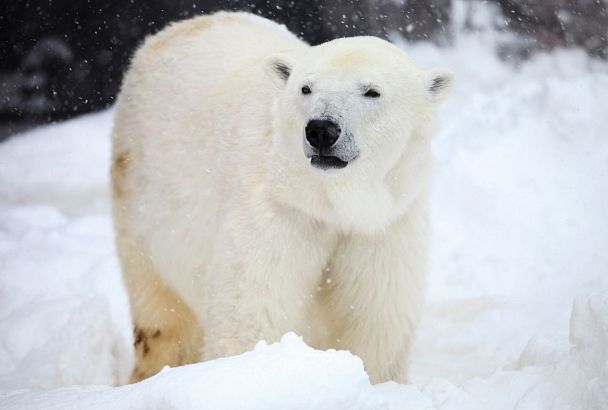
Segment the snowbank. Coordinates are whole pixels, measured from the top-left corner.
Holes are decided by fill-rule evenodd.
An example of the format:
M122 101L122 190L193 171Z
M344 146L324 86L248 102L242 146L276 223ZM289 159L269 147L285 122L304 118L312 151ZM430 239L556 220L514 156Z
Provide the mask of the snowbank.
M437 169L432 202L433 244L428 304L413 354L410 385L385 384L371 387L359 360L346 352L315 352L291 334L273 346L259 345L254 351L235 357L169 370L137 385L117 387L127 379L133 359L129 311L114 251L108 189L109 133L113 113L109 111L28 132L0 145L0 409L58 408L171 409L211 408L268 409L326 408L330 409L608 409L608 220L605 209L608 202L608 118L605 114L605 99L608 94L608 66L573 50L541 55L520 67L502 63L489 51L495 39L489 34L459 37L453 48L440 49L430 45L403 46L425 66L448 66L457 76L453 95L442 108L443 130L435 142Z
M131 337L126 295L120 279L113 243L113 231L109 214L108 167L110 146L108 132L112 119L110 111L35 130L25 135L13 138L0 146L0 391L29 387L50 388L73 384L109 384L124 381L128 378L132 355L129 348Z
M79 387L35 394L17 394L0 403L4 409L38 409L42 405L63 410L88 408L139 409L189 409L198 408L221 409L366 409L386 409L386 403L370 385L361 361L349 353L332 351L324 352L311 349L293 334L288 334L278 343L271 346L261 343L252 351L239 356L171 369L167 368L158 375L137 384L116 388L83 388Z
M589 410L608 409L608 292L577 301L571 320L571 349L566 355L557 354L542 341L531 341L513 370L498 370L489 379L473 378L459 388L445 379L432 380L423 390L390 382L374 386L370 384L360 359L345 351L317 351L307 346L294 334L286 334L280 342L269 346L261 341L253 351L237 356L172 369L167 367L161 373L140 383L121 387L79 386L40 392L13 392L0 397L0 408L8 410L49 409L68 410L112 408L116 410L155 409L187 410L195 408L260 410L287 409L347 409L352 410L395 409L513 409L518 410L583 408Z

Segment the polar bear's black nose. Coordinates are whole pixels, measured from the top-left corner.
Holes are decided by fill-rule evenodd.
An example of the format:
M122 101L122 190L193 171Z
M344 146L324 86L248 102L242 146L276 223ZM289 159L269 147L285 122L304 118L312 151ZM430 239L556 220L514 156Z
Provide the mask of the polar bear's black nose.
M312 147L321 150L333 146L339 137L341 132L340 128L337 124L330 120L322 119L315 119L308 122L305 129L306 138Z

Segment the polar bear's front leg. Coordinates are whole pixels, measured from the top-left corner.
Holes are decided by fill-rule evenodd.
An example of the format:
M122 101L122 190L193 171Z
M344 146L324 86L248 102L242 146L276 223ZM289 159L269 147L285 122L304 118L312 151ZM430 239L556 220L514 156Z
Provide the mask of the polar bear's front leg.
M332 260L321 297L322 309L327 318L330 331L328 346L348 350L361 357L373 384L391 380L402 382L406 381L409 352L422 307L427 260L427 231L426 208L421 203L411 207L407 214L387 228L385 232L373 236L354 234L347 236L340 244Z
M308 324L312 301L328 256L334 246L324 228L316 225L297 212L285 209L266 209L256 212L252 217L240 217L229 215L214 249L215 260L208 268L208 284L206 289L205 308L200 316L206 337L203 355L205 360L238 354L251 349L259 341L276 342L286 332L293 331L307 338Z

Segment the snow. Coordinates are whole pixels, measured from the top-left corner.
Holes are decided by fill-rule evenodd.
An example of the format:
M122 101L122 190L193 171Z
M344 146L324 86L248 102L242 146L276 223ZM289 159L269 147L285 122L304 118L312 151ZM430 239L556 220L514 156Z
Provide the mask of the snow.
M108 190L111 110L25 133L0 144L0 409L156 409L301 409L608 409L608 181L608 119L604 105L608 89L608 63L591 60L578 50L561 50L537 56L520 66L499 61L490 50L502 39L486 32L459 36L451 49L425 44L403 46L422 66L446 66L456 73L454 92L441 109L443 128L434 145L437 162L432 201L433 241L427 305L412 357L410 385L391 383L371 386L359 359L345 351L314 351L292 333L270 346L263 343L244 355L172 369L138 384L114 387L125 383L133 362L131 327L126 295L122 285L114 249Z
M204 404L205 408L218 409L270 409L274 408L291 409L385 409L385 403L381 395L372 388L364 371L362 362L347 351L317 351L307 346L293 333L284 336L281 342L270 346L261 341L254 350L239 356L171 369L167 367L159 374L136 385L129 385L118 388L107 388L73 387L69 389L35 394L22 393L11 396L5 401L6 408L38 409L41 403L57 409L106 408L123 409L141 408L176 409L191 409L194 403Z

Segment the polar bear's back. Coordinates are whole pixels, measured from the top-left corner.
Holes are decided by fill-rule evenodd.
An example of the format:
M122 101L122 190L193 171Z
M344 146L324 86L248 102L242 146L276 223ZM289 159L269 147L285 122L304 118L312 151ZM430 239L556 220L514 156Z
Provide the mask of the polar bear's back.
M269 54L301 48L307 46L282 26L250 14L221 12L208 16L203 16L174 24L157 34L148 38L136 54L122 85L118 116L128 112L129 116L141 114L143 120L150 121L150 116L167 121L173 133L179 125L201 123L200 119L210 115L216 108L223 109L222 103L234 100L234 89L239 90L240 101L246 101L249 96L245 93L250 89L257 92L252 101L260 100L259 93L269 94L272 84L262 71L262 61ZM163 130L155 123L154 133L159 134Z
M240 13L218 13L177 23L149 38L137 52L126 76L117 102L113 138L113 185L115 218L118 228L129 232L138 240L141 251L149 255L161 274L187 299L200 301L200 295L187 295L195 288L189 279L184 289L179 285L192 276L191 260L204 263L231 199L243 191L243 175L254 175L257 171L250 168L248 158L260 158L269 145L270 109L274 86L263 71L262 62L269 54L308 47L282 26L248 14Z
M126 128L130 140L141 134L146 137L146 144L166 138L174 139L195 136L198 145L209 136L208 124L218 124L214 114L228 119L225 114L227 104L237 110L243 110L239 106L249 102L251 106L272 96L272 84L262 71L262 60L271 53L297 49L308 46L282 26L250 14L221 12L208 16L203 16L174 24L157 34L148 38L134 56L131 66L123 82L117 105L114 141L119 150L124 142L121 135ZM253 119L262 112L243 112Z

